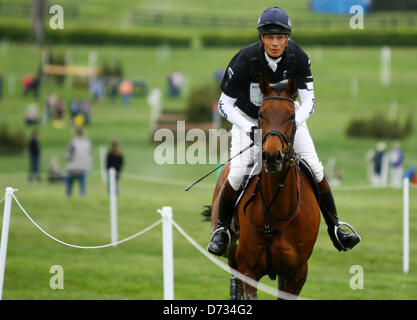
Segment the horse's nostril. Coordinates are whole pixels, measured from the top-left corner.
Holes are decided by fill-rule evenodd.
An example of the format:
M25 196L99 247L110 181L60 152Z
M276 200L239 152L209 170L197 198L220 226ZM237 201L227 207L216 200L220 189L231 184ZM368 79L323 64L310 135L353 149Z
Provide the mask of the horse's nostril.
M268 160L270 157L268 152L267 151L263 151L262 154L262 160L264 161L268 161Z
M276 162L279 162L283 160L282 153L280 151L276 151L274 154L274 158Z

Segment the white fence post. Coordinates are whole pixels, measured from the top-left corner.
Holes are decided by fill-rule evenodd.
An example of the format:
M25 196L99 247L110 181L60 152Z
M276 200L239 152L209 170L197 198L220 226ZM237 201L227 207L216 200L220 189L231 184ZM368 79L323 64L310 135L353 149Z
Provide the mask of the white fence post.
M2 300L3 287L6 262L7 248L10 220L12 196L14 189L10 187L7 187L5 193L5 198L3 218L0 251L0 300Z
M403 183L403 273L408 273L409 271L409 178L404 178Z
M162 217L162 226L163 248L163 269L164 277L163 275L164 285L164 300L174 300L174 285L173 252L173 248L172 225L172 215L173 215L171 207L163 207L160 212Z
M109 170L109 182L110 204L110 213L111 239L111 243L114 243L118 241L118 224L117 201L117 189L116 176L116 172L115 168L111 167ZM115 243L113 246L117 246Z
M384 46L381 50L380 67L380 81L382 85L386 87L390 85L391 83L391 48L387 46Z

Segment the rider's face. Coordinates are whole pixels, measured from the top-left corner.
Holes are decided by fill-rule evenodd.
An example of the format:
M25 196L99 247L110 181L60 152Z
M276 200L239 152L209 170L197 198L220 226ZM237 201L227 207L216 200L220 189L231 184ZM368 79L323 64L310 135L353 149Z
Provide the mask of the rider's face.
M277 58L282 55L286 47L289 36L288 34L274 34L272 35L261 35L261 39L265 50L268 55L273 58Z

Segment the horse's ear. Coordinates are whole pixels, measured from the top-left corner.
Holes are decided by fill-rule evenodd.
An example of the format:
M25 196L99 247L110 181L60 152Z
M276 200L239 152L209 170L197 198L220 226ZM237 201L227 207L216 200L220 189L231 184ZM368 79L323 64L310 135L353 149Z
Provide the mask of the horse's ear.
M260 89L262 93L265 97L269 95L273 90L270 85L266 76L262 74L261 73L259 83Z
M297 81L295 77L291 77L288 81L288 83L285 89L286 92L288 96L294 100L296 99L297 95Z

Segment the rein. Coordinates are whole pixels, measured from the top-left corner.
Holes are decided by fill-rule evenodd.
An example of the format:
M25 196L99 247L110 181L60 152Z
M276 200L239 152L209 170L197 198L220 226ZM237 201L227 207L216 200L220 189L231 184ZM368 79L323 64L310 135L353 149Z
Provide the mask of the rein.
M294 122L290 139L287 138L281 131L274 129L271 130L266 133L262 140L262 146L270 136L276 136L280 139L282 144L286 144L286 147L283 153L283 158L282 163L288 163L277 189L269 203L270 204L266 204L262 187L262 170L257 177L257 182L253 196L248 200L244 207L244 214L246 217L246 208L256 197L256 195L259 191L262 208L264 214L265 222L264 228L262 229L255 228L258 232L262 232L264 237L266 247L267 269L267 273L272 280L275 280L276 275L273 271L272 264L272 259L271 246L273 234L278 232L278 228L271 228L270 224L270 220L281 222L289 221L296 213L300 203L303 181L299 166L299 157L290 153L293 146L296 130L296 125ZM294 167L296 179L297 204L285 218L278 218L271 216L270 209L284 186L288 175L290 171ZM280 96L271 96L263 99L263 101L270 100L281 100L290 102L294 104L292 99ZM298 176L301 178L301 188L299 189L297 184Z

